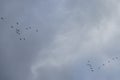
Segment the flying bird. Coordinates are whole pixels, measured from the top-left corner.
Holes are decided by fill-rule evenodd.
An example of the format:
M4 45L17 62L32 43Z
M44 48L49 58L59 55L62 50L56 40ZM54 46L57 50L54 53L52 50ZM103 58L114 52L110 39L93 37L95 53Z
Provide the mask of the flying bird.
M16 29L16 32L19 36L20 34L20 29Z
M115 58L118 59L118 57Z
M94 70L90 70L93 72L94 72Z
M114 58L111 59L114 60Z
M101 64L104 66L106 64Z
M23 38L24 40L26 39L24 38Z
M100 67L97 68L100 69Z
M107 62L110 63L110 61Z
M1 16L1 20L4 20L3 16L2 18Z
M25 29L28 30L28 28Z
M14 28L12 25L11 28Z
M92 67L92 65L90 64L86 64L90 67Z
M36 29L36 32L38 32L38 29Z
M17 25L19 25L19 22L16 22Z
M91 66L90 69L93 69Z
M88 64L90 62L88 59Z
M31 29L31 27L28 28Z

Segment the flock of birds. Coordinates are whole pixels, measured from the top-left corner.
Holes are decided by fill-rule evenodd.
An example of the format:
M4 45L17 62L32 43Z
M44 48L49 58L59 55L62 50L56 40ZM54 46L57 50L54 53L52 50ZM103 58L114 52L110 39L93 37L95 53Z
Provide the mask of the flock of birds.
M19 40L26 40L26 38L25 37L21 37L22 31L22 30L19 25L21 24L18 22L17 21L15 26L11 25L13 26L10 26L10 28L15 29L16 34L19 35ZM25 30L29 30L33 28L30 26L28 27L26 27ZM5 22L6 22L6 18L2 17L0 19ZM38 29L34 30L37 32L38 32Z
M120 57L116 57L112 58L112 59L107 61L107 62L102 64L96 68L95 68L90 60L87 61L87 66L91 72L94 72L95 70L99 70L103 68L104 66L105 68L105 65L112 63L112 61L118 60L119 58ZM25 37L21 37L22 31L19 26L21 24L18 22L17 21L15 26L11 25L13 26L10 26L10 28L15 29L16 34L19 35L19 40L26 40L26 38ZM23 29L28 30L32 29L33 28L29 26L30 27L26 27ZM7 18L1 17L0 19L3 21L7 21L5 19ZM38 32L38 29L36 29L35 32Z
M99 70L103 68L107 65L114 62L119 61L119 57L114 57L109 60L107 60L107 61L96 68L95 67L94 65L93 67L92 61L88 60L87 62L87 66L90 71L93 72L97 70Z

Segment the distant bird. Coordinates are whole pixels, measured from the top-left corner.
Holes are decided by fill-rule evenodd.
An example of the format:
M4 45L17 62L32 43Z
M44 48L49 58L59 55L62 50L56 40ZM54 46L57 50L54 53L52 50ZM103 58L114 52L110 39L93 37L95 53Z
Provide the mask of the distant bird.
M88 64L90 62L88 59Z
M106 64L101 64L104 66Z
M20 29L16 29L16 32L19 36L20 34Z
M28 28L25 29L28 30Z
M19 25L19 22L16 22L17 25Z
M114 60L114 58L111 59Z
M24 40L26 39L24 38L23 38Z
M90 69L93 69L91 66Z
M22 40L21 37L20 40Z
M31 27L28 28L31 29Z
M36 32L38 32L38 29L36 29Z
M3 16L2 18L1 16L1 20L4 20Z
M12 25L11 28L14 28Z
M86 64L90 67L92 67L92 65L90 64Z
M0 19L6 23L8 22L5 20L7 18L1 17Z
M93 72L94 72L94 70L90 70Z
M97 68L100 69L100 67Z
M118 57L115 58L118 59Z

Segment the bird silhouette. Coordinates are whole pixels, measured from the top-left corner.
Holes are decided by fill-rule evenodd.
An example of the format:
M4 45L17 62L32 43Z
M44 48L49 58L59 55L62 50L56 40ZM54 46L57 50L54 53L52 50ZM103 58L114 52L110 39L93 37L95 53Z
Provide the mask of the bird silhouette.
M17 29L16 27L16 32L19 36L20 34L20 29Z
M100 67L97 68L100 69Z
M94 70L90 70L93 72L94 72Z
M105 66L105 64L101 64L104 66Z
M36 32L38 32L38 29L36 29Z
M28 28L25 29L28 30Z
M1 16L1 20L4 20L3 16L2 18Z
M19 22L16 22L17 25L19 25Z
M88 64L90 62L88 59Z
M118 59L118 57L115 58Z
M24 38L23 38L24 40L26 39Z
M11 28L14 28L14 26L11 26Z
M28 28L31 29L31 27Z
M90 64L86 64L90 67L92 67L92 65Z

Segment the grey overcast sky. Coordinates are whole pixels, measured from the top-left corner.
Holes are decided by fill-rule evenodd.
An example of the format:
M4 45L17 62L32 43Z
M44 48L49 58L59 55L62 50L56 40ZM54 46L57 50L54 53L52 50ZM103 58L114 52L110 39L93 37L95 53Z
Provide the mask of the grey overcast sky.
M120 49L120 0L0 0L0 80L120 80Z

